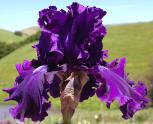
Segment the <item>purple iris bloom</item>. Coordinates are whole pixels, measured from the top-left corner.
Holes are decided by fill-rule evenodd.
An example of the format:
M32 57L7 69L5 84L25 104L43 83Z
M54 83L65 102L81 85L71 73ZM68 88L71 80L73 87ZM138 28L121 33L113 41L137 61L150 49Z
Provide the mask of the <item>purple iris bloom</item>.
M31 61L26 60L21 64L17 64L16 67L19 74L15 80L14 87L10 89L2 89L9 94L9 98L5 99L5 101L14 100L19 104L14 108L10 108L10 112L14 118L24 121L24 118L30 118L34 121L41 121L48 115L47 111L51 106L48 100L50 94L54 98L60 97L61 103L61 109L63 116L63 120L65 123L70 122L78 103L88 99L96 94L101 101L106 102L108 109L112 102L116 100L118 101L120 107L119 107L123 114L123 118L128 119L132 117L135 112L143 108L149 100L145 98L147 94L147 90L143 83L139 82L136 86L133 81L129 80L128 76L125 71L126 58L116 59L110 63L103 59L108 58L108 51L103 49L102 41L106 33L106 29L102 23L102 18L106 15L106 11L95 7L85 7L77 3L72 3L72 5L68 6L68 11L63 10L59 10L54 6L52 6L39 12L39 17L38 22L41 29L41 34L39 42L33 46L37 53L38 58Z

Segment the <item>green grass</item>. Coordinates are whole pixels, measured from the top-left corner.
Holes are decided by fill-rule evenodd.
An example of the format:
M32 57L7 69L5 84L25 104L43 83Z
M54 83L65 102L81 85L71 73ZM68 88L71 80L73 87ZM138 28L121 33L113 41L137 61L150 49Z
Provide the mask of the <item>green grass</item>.
M149 66L148 65L151 60L152 57L153 59L153 22L149 22L151 23L144 23L132 24L113 26L108 26L108 34L104 40L104 48L109 49L109 56L110 56L109 60L111 60L117 57L124 57L124 55L127 59L127 71L132 75L130 76L136 79L137 77L138 76L143 79L145 73L149 70Z
M108 33L106 37L103 42L104 42L104 49L109 49L109 61L112 60L117 57L118 58L126 56L127 58L127 72L129 72L131 77L136 80L138 79L136 78L144 80L145 78L145 74L148 72L149 68L148 64L153 56L153 47L152 49L153 43L153 23L140 23L138 24L119 25L115 26L108 26ZM0 88L5 87L11 87L13 84L15 77L17 74L15 67L15 64L23 62L24 59L31 59L35 56L35 52L31 47L32 44L29 44L13 52L7 56L0 60L0 67L1 65L0 72ZM100 104L96 97L94 97L84 102L79 105L79 108L83 109L94 110L99 110L100 106ZM53 105L55 108L59 108L60 104L59 100L52 100ZM7 96L6 95L0 91L0 102L2 102L2 99Z
M0 29L0 42L12 43L13 42L18 42L24 39L26 37L24 36L21 37L16 35L12 32L6 30Z
M72 124L153 124L153 119L151 115L153 114L153 109L151 108L149 109L145 109L137 113L136 114L131 120L125 120L121 117L122 115L120 111L118 110L101 110L101 109L98 111L91 111L79 109L77 109L73 117ZM46 117L44 121L40 122L40 124L61 124L62 120L62 118L59 112L53 111L52 114L47 117ZM27 119L25 124L32 124L34 123ZM98 119L95 119L95 115L97 115ZM14 120L10 120L13 121L14 123Z
M98 111L91 111L79 109L75 112L73 119L72 124L78 124L78 122L81 122L83 124L107 124L105 123L110 124L132 124L130 123L137 124L141 124L145 122L153 122L153 118L149 115L152 114L153 114L153 109L149 109L143 110L135 115L135 117L131 120L125 120L121 117L122 115L120 111L118 110L107 110L101 109ZM55 122L61 122L61 117L59 117L59 114L55 115L56 116L45 118L47 119L40 124L49 124L50 120L52 120L53 124L55 124ZM96 121L95 116L96 115L98 115L99 120ZM85 123L86 122L88 123Z

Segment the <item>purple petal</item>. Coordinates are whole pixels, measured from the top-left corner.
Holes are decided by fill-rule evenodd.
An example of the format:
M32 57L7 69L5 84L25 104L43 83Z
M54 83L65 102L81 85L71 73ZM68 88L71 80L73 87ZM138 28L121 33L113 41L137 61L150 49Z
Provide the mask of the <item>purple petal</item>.
M43 30L45 31L42 31L40 38L39 44L32 46L36 49L38 57L38 58L41 62L41 64L45 64L53 62L51 63L53 64L57 64L61 59L62 61L63 56L64 56L62 52L60 50L58 46L58 37L57 35L50 32Z
M109 64L108 67L108 68L114 72L119 75L123 78L126 76L125 72L126 58L122 58L122 60L121 58L119 62L118 59L116 59Z
M93 96L94 94L95 96L96 88L98 87L97 83L95 79L92 75L89 75L89 80L84 86L81 93L80 98L80 102L84 102L83 101L88 99L88 98Z
M60 97L60 84L61 80L56 76L55 75L52 82L49 86L49 91L52 97L55 98Z
M123 118L128 119L132 117L133 117L134 113L137 111L142 109L142 107L145 107L146 102L144 101L141 102L141 104L137 104L137 102L133 100L129 100L127 103L122 106L120 106L120 110L121 110L123 114ZM138 82L137 87L136 85L133 89L143 97L145 97L147 94L147 90L145 86L142 82Z
M107 66L110 70L114 72L126 80L129 84L129 85L133 86L134 84L134 82L130 80L129 81L128 74L125 73L126 58L121 58L120 60L118 59L113 60L111 63L107 64Z
M39 21L38 19L39 24L42 29L42 32L39 43L34 47L36 48L38 55L38 57L42 64L50 63L57 64L55 65L62 63L62 64L66 62L75 65L79 65L83 63L84 63L88 66L94 65L96 63L100 62L102 46L101 42L106 33L106 29L105 28L102 24L102 20L101 19L106 15L105 11L99 8L93 7L84 7L84 6L77 3L73 3L72 5L68 6L68 10L67 12L63 10L58 10L54 7L51 7L47 9L41 10L39 16ZM95 56L95 58L92 57Z
M71 3L73 4L67 7L70 11L71 12L71 16L72 15L75 17L80 14L84 11L85 11L86 8L82 5L79 4L75 2L73 3Z
M143 96L146 96L147 94L147 89L145 85L143 83L139 81L138 83L134 88L135 90Z
M108 58L108 50L104 50L102 53L103 57L104 58Z
M40 121L45 118L46 115L47 117L47 110L50 106L49 104L43 95L43 92L46 92L44 86L45 82L44 74L45 74L47 70L46 66L40 66L40 67L36 69L32 69L30 72L28 69L28 74L27 72L25 76L24 74L24 78L22 82L14 87L15 88L8 89L4 89L5 92L9 93L9 98L5 99L5 101L14 100L18 102L18 104L15 108L11 108L10 111L10 112L14 118L21 120L19 121L24 121L24 118L32 118L32 120L36 121Z
M55 69L54 67L54 70L47 70L50 71L45 74L45 78L47 82L47 86L48 90L53 98L61 97L60 96L60 85L61 79L59 77L60 72L61 73L65 73L67 70L67 65L66 64L62 65Z
M27 71L32 69L31 62L27 60L23 60L25 61L21 64L16 64L16 68L20 76L21 75L25 75L23 74L27 72Z
M96 76L97 81L102 82L103 83L104 82L104 85L102 85L99 87L100 89L97 90L98 93L97 93L100 99L100 100L105 101L107 104L109 108L109 106L114 100L117 100L119 103L121 107L121 110L125 116L125 113L124 112L126 111L127 113L126 114L130 114L128 112L129 111L133 113L131 115L129 115L129 117L132 117L133 114L137 111L143 108L142 107L144 107L144 106L148 102L148 99L147 98L145 98L145 96L146 94L144 94L143 90L141 93L138 89L142 88L145 89L144 86L142 87L140 85L135 87L132 87L129 85L128 81L126 80L119 75L110 70L108 68L102 66L98 66L94 68L93 73ZM130 107L128 107L128 111L125 110L125 111L123 111L123 108L125 108L125 106L131 106L131 105L134 105L131 108ZM106 92L104 94L103 89L107 89L105 90Z

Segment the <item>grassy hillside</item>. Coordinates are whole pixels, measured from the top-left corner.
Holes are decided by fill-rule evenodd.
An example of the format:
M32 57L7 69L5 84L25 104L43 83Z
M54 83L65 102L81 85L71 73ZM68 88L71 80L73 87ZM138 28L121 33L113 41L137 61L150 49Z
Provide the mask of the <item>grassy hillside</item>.
M26 35L29 36L36 34L40 29L41 28L34 26L36 27L32 27L28 28L22 30L21 32Z
M0 82L8 82L13 81L15 76L16 76L16 71L15 64L18 63L22 63L24 59L32 59L35 55L34 49L30 46L32 46L32 44L29 44L25 46L20 48L17 50L13 52L7 56L3 58L0 60L0 64L2 68L0 68Z
M130 74L132 78L137 79L137 77L140 79L144 79L144 75L148 72L149 68L148 64L153 56L153 47L152 49L153 43L153 23L141 23L139 24L120 25L116 26L108 26L108 33L106 37L103 42L104 42L104 49L109 49L109 54L110 56L109 61L114 59L114 58L118 57L118 58L126 56L127 58L127 70ZM0 66L1 64L0 73L0 82L4 82L0 84L0 88L5 87L10 87L15 78L17 74L15 69L15 65L16 63L20 63L25 59L31 59L35 56L35 52L31 47L32 44L29 44L17 50L0 60ZM97 99L93 98L90 100L85 102L80 105L80 108L97 109L101 106L96 106L100 104L99 103ZM0 91L0 101L7 94L3 94L3 97ZM59 107L59 101L57 101L52 104ZM96 100L97 104L91 104L91 103L95 102ZM90 108L88 108L88 103L89 105L90 103Z
M104 47L107 49L109 49L109 53L110 57L109 60L111 60L115 58L116 57L124 57L124 55L127 59L127 71L130 73L131 77L135 78L136 79L137 77L143 79L144 73L145 73L149 70L149 66L148 65L153 58L153 22L149 22L151 23L144 23L132 24L122 25L112 26L108 26L108 33L105 39L104 40Z
M0 29L0 42L5 42L9 43L21 41L21 40L26 36L22 37L16 35L12 32L6 30Z

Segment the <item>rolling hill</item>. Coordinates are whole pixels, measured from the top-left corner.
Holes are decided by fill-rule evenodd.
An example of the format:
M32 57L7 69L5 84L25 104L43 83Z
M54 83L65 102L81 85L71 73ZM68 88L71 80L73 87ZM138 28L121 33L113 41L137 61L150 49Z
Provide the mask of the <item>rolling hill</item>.
M22 30L21 32L27 36L30 36L36 34L40 29L41 28L34 26L36 27L32 27L28 28Z
M8 82L12 81L10 82L14 81L14 77L15 77L17 73L16 72L15 64L18 63L22 63L24 59L31 59L35 56L35 52L33 48L32 47L31 48L32 44L27 44L29 45L25 45L25 46L18 49L7 56L1 59L0 62L1 67L4 67L0 69L0 74L1 74L0 78L0 82Z
M153 22L149 22L151 23L143 23L131 24L121 25L107 26L108 32L106 37L103 42L104 46L104 49L108 49L109 51L109 57L108 61L110 61L116 58L127 57L127 69L126 67L127 72L129 72L131 77L136 80L138 79L145 80L145 74L148 73L149 69L149 64L150 62L153 58ZM31 59L35 56L35 52L31 47L32 44L28 44L18 49L7 56L1 59L0 62L1 67L0 70L0 88L5 87L9 87L14 84L11 84L14 80L17 73L15 69L15 65L16 63L20 63L25 59ZM89 103L95 100L93 97L92 101L86 102L84 102L81 106L82 108L86 108L86 104L91 104ZM5 97L4 93L3 96L0 95L0 102L2 97L3 99ZM1 90L0 93L1 95Z
M21 37L16 35L12 32L2 29L0 29L0 42L4 42L8 43L17 42L23 40L24 37L25 39L25 36Z

